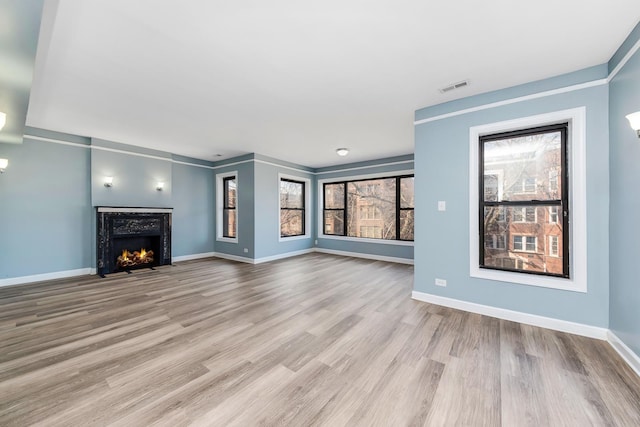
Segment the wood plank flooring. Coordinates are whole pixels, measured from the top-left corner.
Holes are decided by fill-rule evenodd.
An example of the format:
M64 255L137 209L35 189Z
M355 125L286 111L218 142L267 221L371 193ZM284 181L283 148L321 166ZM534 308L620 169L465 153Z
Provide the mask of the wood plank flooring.
M414 272L411 266L318 254L312 254L256 266L212 258L106 277L82 277L0 289L0 426L89 426L94 425L301 426L640 426L640 380L605 342L476 315L410 300Z

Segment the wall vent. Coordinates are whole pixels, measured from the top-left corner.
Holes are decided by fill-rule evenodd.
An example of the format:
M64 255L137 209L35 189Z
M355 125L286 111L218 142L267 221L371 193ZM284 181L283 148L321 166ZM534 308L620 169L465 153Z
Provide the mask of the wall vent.
M469 84L469 80L465 80L463 81L451 84L445 87L439 89L440 92L444 94L445 93L468 86Z

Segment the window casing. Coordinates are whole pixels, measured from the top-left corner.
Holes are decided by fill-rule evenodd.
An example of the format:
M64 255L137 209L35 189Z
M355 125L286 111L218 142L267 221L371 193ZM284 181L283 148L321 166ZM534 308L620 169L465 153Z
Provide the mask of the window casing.
M322 234L326 236L337 236L410 242L414 241L414 175L351 180L322 183L323 200L322 213Z
M283 238L302 236L306 235L306 187L305 182L287 178L280 178L280 237Z
M568 220L569 216L567 150L568 123L558 124L479 136L479 180L479 268L484 269L503 270L569 278ZM506 236L512 247L499 251L493 243L494 236ZM556 238L557 245L538 245L539 241L552 241L551 236ZM545 221L544 209L549 211L548 221ZM503 210L511 213L504 217ZM503 261L509 258L517 261ZM546 260L551 256L556 260ZM495 179L500 174L501 180ZM485 239L491 240L487 245ZM517 253L528 253L523 256Z

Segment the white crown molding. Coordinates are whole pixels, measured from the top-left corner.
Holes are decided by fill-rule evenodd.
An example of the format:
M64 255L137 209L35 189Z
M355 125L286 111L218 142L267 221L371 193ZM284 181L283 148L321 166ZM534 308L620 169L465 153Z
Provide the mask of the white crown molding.
M25 134L24 138L38 141L49 142L61 145L65 145L94 150L100 150L135 156L160 160L183 165L203 168L211 170L216 170L237 165L254 162L277 167L301 173L312 175L318 175L358 170L402 164L413 163L413 160L400 161L396 162L390 162L350 168L346 168L320 172L310 171L263 160L259 159L248 159L216 166L210 166L167 158L118 149L89 145L57 139Z
M414 160L407 160L403 161L400 161L369 165L367 166L351 167L340 169L336 169L328 171L314 172L315 175L319 175L335 173L340 173L350 171L368 169L378 167L397 165L412 163L414 163ZM385 172L388 173L395 173L395 171Z
M414 126L470 113L503 106L521 102L565 93L584 89L608 84L608 80L606 78L560 88L547 91L540 92L496 102L481 105L435 116L419 120L414 121Z
M639 39L623 58L618 64L611 72L607 78L607 82L610 82L626 64L631 58L640 48L640 39Z

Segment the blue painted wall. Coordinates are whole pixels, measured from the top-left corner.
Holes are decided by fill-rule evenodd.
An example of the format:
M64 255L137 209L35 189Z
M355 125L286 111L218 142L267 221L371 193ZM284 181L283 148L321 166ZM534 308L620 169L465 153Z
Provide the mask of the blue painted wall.
M413 155L409 155L364 162L355 163L331 167L316 169L316 183L328 179L342 178L348 180L354 177L372 174L387 174L391 176L396 175L401 171L414 170ZM370 255L406 259L410 260L414 258L414 249L413 245L386 243L377 243L373 238L370 242L353 240L342 238L330 238L323 235L320 229L317 237L318 243L317 248L339 251L351 252ZM319 203L319 195L316 194L316 204ZM315 228L317 229L318 220L316 219ZM316 208L320 216L319 208Z
M314 177L310 168L285 162L264 156L256 155L254 164L255 170L254 184L255 192L255 258L259 259L312 248L315 236L315 192ZM309 231L309 236L304 238L293 237L280 241L279 214L279 174L285 174L291 176L310 180L307 190L310 196L308 209L310 214L310 221L306 226Z
M0 177L0 279L88 268L95 262L93 230L94 216L90 194L90 150L84 145L73 146L54 144L25 138L23 144L0 144L0 158L9 158L9 166Z
M171 184L173 191L172 199L173 203L172 228L172 253L174 257L197 254L210 253L214 251L215 243L215 218L214 211L215 207L214 188L215 184L213 171L209 168L173 163L172 168L172 179Z
M253 259L255 256L255 234L254 211L254 169L253 154L249 155L238 157L215 163L214 175L214 185L216 181L215 175L233 171L237 171L238 175L237 189L238 231L238 243L233 243L216 240L215 247L215 251L219 253ZM213 216L215 216L215 196L218 189L214 187L214 193ZM247 252L243 251L247 248Z
M609 312L608 193L609 179L608 148L608 85L600 85L595 87L460 115L416 126L415 164L416 168L416 220L415 273L414 290L421 292L491 306L597 326L604 327L608 325ZM587 133L586 137L587 173L588 293L581 293L471 278L469 271L469 203L477 203L469 200L469 127L573 108L586 106ZM603 65L572 74L479 96L418 111L416 120L456 110L455 105L467 108L531 93L558 88L558 82L569 85L606 77L607 67ZM447 288L434 286L435 277L448 280ZM447 202L446 212L436 211L439 200Z
M94 206L129 207L156 207L169 208L173 207L172 198L172 173L171 154L92 138L91 172L92 202ZM104 187L104 176L113 176L113 187ZM155 190L159 181L165 182L164 190L160 191Z
M173 161L199 164L205 167L172 162L170 154L34 128L27 128L24 144L0 144L0 157L9 159L10 165L0 178L0 279L4 279L73 270L95 268L95 206L160 207L173 207L173 257L213 252L215 239L214 228L215 209L214 196L214 177L211 162L174 156ZM114 186L108 189L103 186L103 178L106 174L114 176ZM165 189L159 193L154 187L158 180L165 181ZM141 153L161 158L159 159L131 155ZM124 152L105 151L101 148L117 149ZM37 138L51 139L60 142L56 143Z
M640 357L640 275L638 271L640 227L639 217L640 207L640 193L637 188L640 181L640 141L624 116L630 113L640 111L640 52L636 52L610 83L610 214L610 329L632 349ZM611 70L618 64L614 61L619 61L640 38L640 23L613 58L610 66Z

